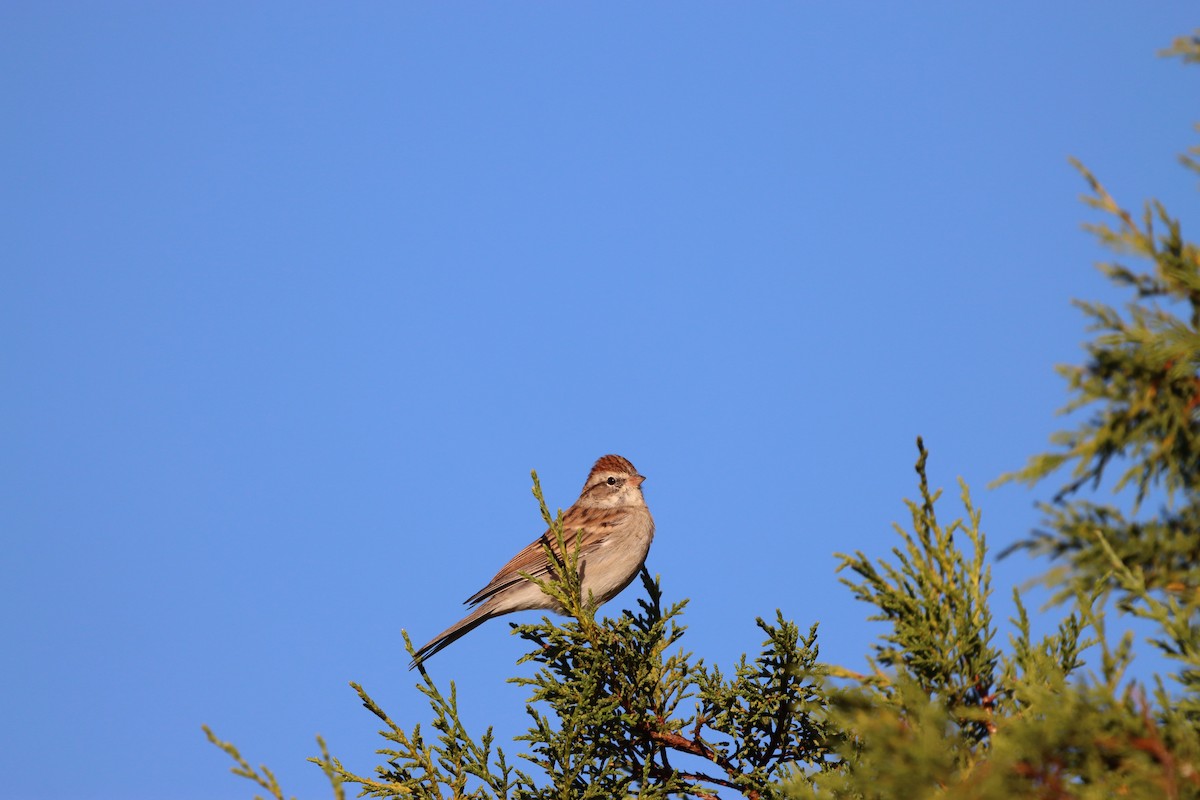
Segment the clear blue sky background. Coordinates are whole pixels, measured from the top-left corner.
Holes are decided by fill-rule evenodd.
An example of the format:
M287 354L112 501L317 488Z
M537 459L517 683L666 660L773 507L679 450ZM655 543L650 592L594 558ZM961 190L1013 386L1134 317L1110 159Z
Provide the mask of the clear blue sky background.
M649 561L671 598L690 597L688 646L724 667L761 642L753 620L779 609L805 626L820 620L823 658L858 666L878 630L836 580L834 551L887 552L913 485L914 436L926 436L934 482L950 489L944 515L957 515L955 477L970 481L997 551L1036 524L1035 492L984 485L1044 446L1065 393L1051 365L1079 359L1083 328L1070 297L1118 299L1089 266L1104 255L1080 229L1082 181L1065 160L1078 155L1130 206L1154 195L1195 219L1194 181L1174 160L1194 138L1198 74L1154 54L1196 24L1190 4L1098 3L73 3L7 2L0 9L0 247L2 588L0 746L5 798L250 797L198 729L205 722L278 771L289 793L325 797L320 771L304 762L319 731L352 768L370 769L377 725L345 684L358 679L404 724L428 720L402 648L401 628L422 641L461 615L461 602L540 529L528 471L538 469L552 505L570 505L595 457L617 451L640 467L659 530ZM524 729L523 691L506 683L523 644L494 621L430 661L436 679L457 679L465 720L477 731L494 722L501 743ZM1001 598L1037 568L1017 557L995 568Z

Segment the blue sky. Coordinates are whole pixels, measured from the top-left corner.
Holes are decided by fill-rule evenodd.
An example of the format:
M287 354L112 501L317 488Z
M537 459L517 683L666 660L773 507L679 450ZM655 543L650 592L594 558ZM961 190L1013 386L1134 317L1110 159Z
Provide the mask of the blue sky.
M753 620L779 609L804 626L820 620L823 659L858 666L877 632L834 574L836 550L886 554L914 487L915 435L924 435L947 520L957 514L955 477L969 481L996 551L1036 524L1035 491L984 486L1044 446L1065 393L1052 365L1079 359L1084 326L1071 297L1118 300L1089 265L1105 256L1081 229L1083 182L1066 162L1077 155L1130 207L1154 195L1185 216L1196 211L1193 179L1174 160L1194 139L1196 73L1154 54L1196 24L1185 4L1022 2L973 8L957 3L188 4L11 2L0 7L0 131L2 451L3 732L6 797L47 799L71 785L91 798L251 796L199 731L203 722L278 772L288 793L322 797L320 770L303 762L320 732L351 768L370 769L377 725L346 685L359 680L402 723L428 720L399 633L423 641L460 616L462 602L541 529L528 475L537 468L552 506L570 505L595 457L620 452L640 468L659 531L648 562L671 598L690 597L688 647L724 667L761 642ZM469 726L495 724L501 744L525 728L522 690L505 683L523 647L495 621L433 658L431 674L455 681ZM999 597L1037 571L1017 557L995 566Z

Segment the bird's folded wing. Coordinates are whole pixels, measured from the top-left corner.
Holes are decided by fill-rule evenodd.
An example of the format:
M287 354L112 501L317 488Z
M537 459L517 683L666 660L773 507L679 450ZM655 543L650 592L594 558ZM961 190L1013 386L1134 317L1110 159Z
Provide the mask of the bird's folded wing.
M548 529L542 536L532 542L515 555L493 578L487 585L465 601L466 605L475 605L523 579L519 574L523 572L539 579L550 574L550 563L545 556L544 545L548 546L558 560L563 558L555 536ZM564 538L569 549L573 547L577 533L583 531L580 547L581 556L603 542L610 528L620 523L626 515L614 509L572 508L564 516Z

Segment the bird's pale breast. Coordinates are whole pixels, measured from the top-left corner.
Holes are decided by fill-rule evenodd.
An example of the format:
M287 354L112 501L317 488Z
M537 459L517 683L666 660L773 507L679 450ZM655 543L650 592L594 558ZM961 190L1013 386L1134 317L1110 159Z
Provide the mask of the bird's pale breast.
M630 514L619 523L600 545L586 554L583 565L582 589L585 596L590 592L600 603L606 602L626 588L637 574L647 558L654 531L653 519L645 507L630 509Z

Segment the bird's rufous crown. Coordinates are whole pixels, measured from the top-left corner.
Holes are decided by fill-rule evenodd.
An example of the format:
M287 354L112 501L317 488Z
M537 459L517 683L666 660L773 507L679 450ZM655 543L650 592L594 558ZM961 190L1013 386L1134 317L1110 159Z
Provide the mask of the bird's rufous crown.
M592 474L603 471L608 472L626 473L632 475L637 474L637 470L628 460L621 456L613 454L603 456L596 461L591 471Z

